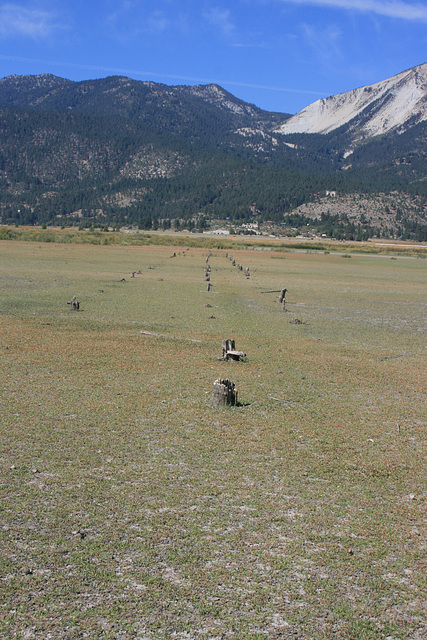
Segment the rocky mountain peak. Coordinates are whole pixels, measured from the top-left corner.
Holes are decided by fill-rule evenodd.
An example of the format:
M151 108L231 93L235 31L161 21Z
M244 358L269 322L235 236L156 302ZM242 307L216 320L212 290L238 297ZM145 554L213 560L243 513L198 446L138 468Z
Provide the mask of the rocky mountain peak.
M415 124L427 120L427 62L403 72L393 77L369 86L365 86L357 89L316 101L278 127L275 132L283 134L300 133L314 133L327 134L345 125L352 136L354 143L387 133L394 129L400 132L404 131L406 123Z

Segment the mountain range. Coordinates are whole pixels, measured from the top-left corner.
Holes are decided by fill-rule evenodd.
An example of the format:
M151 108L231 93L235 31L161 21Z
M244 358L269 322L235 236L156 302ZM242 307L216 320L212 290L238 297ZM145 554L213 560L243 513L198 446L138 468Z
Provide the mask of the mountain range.
M113 226L137 225L141 228L173 227L206 228L215 220L226 220L235 227L249 221L277 227L307 225L306 219L326 228L329 235L397 235L419 239L425 239L427 203L427 63L375 84L317 101L296 115L264 111L239 99L217 85L173 86L118 77L75 82L50 75L6 77L0 80L0 214L2 223L32 224L49 223ZM323 206L334 193L334 214ZM349 219L348 210L350 200L358 203Z

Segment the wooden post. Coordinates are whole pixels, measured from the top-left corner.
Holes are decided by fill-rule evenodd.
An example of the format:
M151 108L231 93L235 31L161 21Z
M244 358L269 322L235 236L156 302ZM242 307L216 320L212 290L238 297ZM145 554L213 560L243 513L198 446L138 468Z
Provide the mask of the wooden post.
M231 380L227 379L222 380L218 378L214 383L212 398L212 407L219 407L225 405L233 405L233 406L237 404L237 392L234 384Z
M283 288L280 294L279 299L279 303L280 303L284 302L287 290L286 288Z

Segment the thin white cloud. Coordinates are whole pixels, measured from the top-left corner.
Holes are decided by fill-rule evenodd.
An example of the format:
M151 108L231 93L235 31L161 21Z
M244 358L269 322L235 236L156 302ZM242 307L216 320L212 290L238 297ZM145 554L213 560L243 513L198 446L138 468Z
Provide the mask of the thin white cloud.
M400 0L280 0L286 4L311 5L372 13L388 17L407 20L427 22L427 5L424 3L417 3L407 2Z
M14 3L4 3L0 5L0 37L10 37L18 35L35 39L42 39L47 37L58 28L53 14L39 9L29 9Z
M331 24L324 28L320 29L304 22L301 26L304 39L314 51L318 60L322 61L325 65L333 62L334 66L337 61L342 58L341 43L342 45L342 31L336 26Z
M128 42L145 34L156 37L160 36L182 34L187 36L190 31L188 15L185 12L176 14L173 10L164 10L160 8L151 9L145 5L150 3L136 3L129 0L125 0L122 2L118 3L114 10L106 17L105 24L108 35L122 42Z
M114 24L128 14L129 11L132 11L133 7L133 3L128 0L124 0L122 3L118 2L116 3L113 11L107 15L106 20L106 24Z
M216 7L214 7L204 14L204 16L208 22L214 26L222 35L229 36L233 35L235 31L235 27L231 19L229 10L222 10Z
M148 17L147 22L147 26L149 31L153 33L163 33L169 26L169 21L164 12L162 11L155 11Z

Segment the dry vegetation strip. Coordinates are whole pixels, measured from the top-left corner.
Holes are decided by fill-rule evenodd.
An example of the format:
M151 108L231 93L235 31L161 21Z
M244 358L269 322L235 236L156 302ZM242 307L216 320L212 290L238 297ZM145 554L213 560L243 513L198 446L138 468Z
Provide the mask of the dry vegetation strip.
M221 249L210 256L212 292L205 291L205 249L178 250L174 259L170 247L113 247L4 242L0 245L1 326L0 359L1 637L70 640L77 638L158 639L370 639L421 640L425 635L425 528L425 380L426 264L423 260L385 257L289 254L234 250L237 263L250 267L250 279L233 267ZM240 406L218 410L209 406L213 383L217 377L231 377L239 391ZM222 339L230 337L248 356L246 362L219 362ZM275 295L263 292L287 287L287 312L283 313ZM82 310L72 313L66 303L76 294Z

